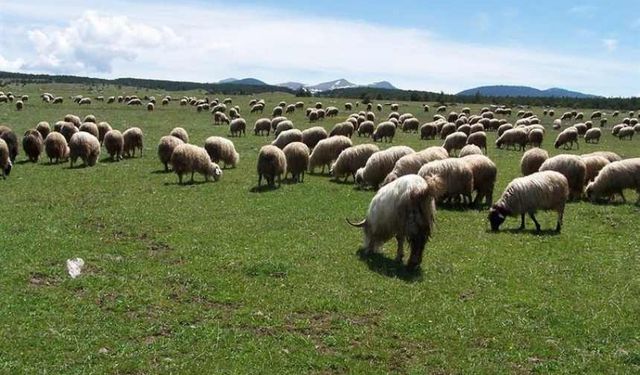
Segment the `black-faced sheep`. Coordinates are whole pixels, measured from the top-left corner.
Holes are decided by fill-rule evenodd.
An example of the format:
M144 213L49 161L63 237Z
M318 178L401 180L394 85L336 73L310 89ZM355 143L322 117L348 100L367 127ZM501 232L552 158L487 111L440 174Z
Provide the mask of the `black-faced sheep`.
M520 230L525 229L525 214L529 214L535 225L538 232L540 231L540 225L534 215L539 210L553 210L559 213L555 230L559 233L561 230L565 206L569 195L569 185L565 176L555 171L544 171L535 173L527 176L514 179L509 183L498 202L490 208L489 219L493 231L497 231L507 216L514 216L521 215L521 223Z
M271 145L266 145L261 148L258 155L257 165L258 181L258 187L260 187L263 177L265 178L269 186L274 186L277 177L278 185L280 185L282 179L282 175L286 172L287 168L286 157L283 151L278 147Z
M307 169L310 155L310 150L303 142L293 142L284 147L283 152L286 158L286 165L285 180L290 172L292 181L297 182L303 182L306 169Z
M395 236L397 242L396 260L402 262L404 255L403 249L405 240L409 242L411 251L407 265L408 270L414 270L422 261L424 248L433 230L436 210L434 200L439 187L437 179L431 179L427 181L417 175L407 175L396 180L379 190L371 201L366 218L359 223L352 223L347 220L353 226L363 228L364 236L364 242L362 250L365 255L381 251L382 244Z
M240 157L232 141L223 137L213 136L205 139L204 147L213 163L218 163L222 162L224 168L230 167L235 169Z
M173 151L170 161L174 171L178 175L179 183L183 184L183 175L186 174L191 173L191 182L194 182L194 173L197 172L205 177L205 181L208 181L210 176L217 182L221 177L223 172L216 163L212 162L207 152L204 148L189 144L179 144Z
M90 167L95 165L100 154L100 144L98 138L87 132L78 132L72 136L69 145L70 152L69 156L70 160L70 167L72 168L78 158L82 160L84 165Z

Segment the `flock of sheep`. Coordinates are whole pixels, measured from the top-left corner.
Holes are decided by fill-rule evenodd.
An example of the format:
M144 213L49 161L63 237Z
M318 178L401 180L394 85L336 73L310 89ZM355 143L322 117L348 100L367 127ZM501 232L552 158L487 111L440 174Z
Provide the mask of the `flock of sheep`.
M372 104L337 124L328 132L320 125L301 130L283 115L304 109L304 102L292 104L281 102L271 112L272 116L256 120L253 127L254 136L274 134L275 140L259 149L257 160L258 188L264 181L272 187L290 175L293 182L304 182L305 172L326 171L335 179L352 179L358 187L377 189L365 219L352 225L363 228L365 237L363 249L366 253L378 251L383 243L395 237L398 244L397 259L402 261L404 241L411 245L408 268L418 267L433 225L436 204L445 203L468 206L488 205L491 228L497 231L508 216L520 216L523 229L526 214L533 220L537 230L541 229L534 215L539 210L554 210L559 214L555 230L560 231L566 202L570 200L611 198L618 193L624 201L623 189L634 189L640 194L640 158L624 159L611 152L597 152L580 156L563 154L552 157L541 147L547 130L533 113L521 110L514 124L496 116L511 114L511 109L497 106L485 107L476 115L468 108L446 114L446 106L438 107L432 121L423 124L411 113L399 114L397 104L391 104L391 113L377 124ZM78 116L68 115L51 129L48 123L42 121L23 135L22 146L29 160L37 162L43 151L52 163L70 159L71 167L79 157L88 166L96 165L102 145L114 161L143 150L143 131L134 127L121 132L89 115L82 122ZM207 138L203 147L190 144L187 130L175 127L169 134L161 138L157 147L157 154L166 171L173 170L182 184L184 175L202 174L205 179L219 180L223 172L219 165L234 168L241 158L230 139L216 136ZM523 176L512 181L497 202L493 205L493 192L498 171L495 163L486 156L488 131L497 132L495 147L525 151L520 163ZM183 97L179 103L211 112L214 124L228 124L230 137L246 136L247 123L229 97L223 101ZM601 119L600 127L594 127L591 121L577 123L585 116L581 113L566 112L554 125L569 119L574 124L557 133L554 147L576 148L581 137L587 142L598 142L606 122L597 110L590 119ZM0 130L0 165L3 177L8 175L18 152L18 138L10 128L2 126ZM397 131L417 134L422 139L442 138L444 144L416 151L407 146L398 145L381 150L376 142L392 142ZM310 123L340 114L337 107L325 107L319 102L304 111ZM637 119L631 115L612 128L612 133L621 139L632 138L626 133L640 131ZM142 102L136 97L109 97L107 101L138 105ZM266 101L254 99L249 103L252 113L262 113ZM354 134L372 139L372 143L354 145L351 139ZM43 101L56 102L56 97L43 93ZM77 95L74 99L80 106L85 98ZM172 100L168 95L161 100L164 106ZM353 104L346 102L345 111L353 110ZM554 116L553 111L545 110L545 115ZM149 104L155 104L155 99L149 98ZM382 104L375 107L381 113Z

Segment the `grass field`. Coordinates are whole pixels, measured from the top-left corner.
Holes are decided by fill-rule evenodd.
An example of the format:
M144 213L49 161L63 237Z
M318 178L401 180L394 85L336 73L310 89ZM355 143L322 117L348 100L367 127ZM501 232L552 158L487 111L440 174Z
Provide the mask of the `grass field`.
M21 113L12 105L0 104L0 123L8 124L20 135L44 119L52 124L70 112L82 117L90 113L120 130L137 125L145 132L145 156L116 163L101 162L94 168L68 169L68 164L28 163L22 151L9 179L1 181L0 252L4 270L0 275L0 370L4 373L439 373L638 373L640 369L640 255L639 208L631 203L603 205L582 202L568 204L561 235L537 235L531 231L514 232L520 221L509 218L499 234L488 232L487 211L439 209L435 236L427 246L420 273L408 274L393 261L394 243L387 244L384 256L362 259L356 254L363 234L345 223L344 218L362 219L374 192L355 190L352 185L331 182L327 176L308 175L303 184L284 184L278 189L261 193L250 192L257 183L256 158L259 148L273 139L249 134L233 140L241 157L238 168L225 170L221 181L180 186L174 173L165 174L156 154L157 141L177 125L188 130L192 143L202 145L209 135L228 135L227 126L212 126L212 115L179 106L177 100L152 112L119 104L94 103L80 108L67 97L72 94L98 95L81 86L26 86L1 88L32 97ZM520 152L497 150L490 145L488 155L499 166L496 200L508 182L519 175ZM580 153L609 149L627 157L640 157L640 140L621 141L605 132L600 145L580 144ZM418 149L441 144L441 140L421 141L417 135L400 133L393 142ZM87 264L84 274L75 280L66 275L65 260L81 256ZM435 114L422 112L421 103L401 103L400 112L413 112L423 123ZM342 111L345 100L319 99L326 105L336 105L342 110L338 118L320 123L328 129L349 114ZM37 94L46 91L66 97L63 106L41 103ZM298 98L281 94L267 94L265 115L281 100L294 103ZM259 115L248 115L248 96L234 98L251 128ZM311 126L300 111L289 117L299 129ZM136 89L108 87L100 95L133 94ZM555 225L555 213L537 215L544 229ZM549 129L543 146L553 154L560 153L551 146L556 133ZM165 94L152 90L139 90L138 96ZM553 121L534 108L547 126ZM194 93L170 93L175 100L185 94L203 96ZM635 202L635 192L626 193L628 201ZM354 135L354 143L369 142ZM387 105L379 119L390 113ZM492 145L496 134L488 133Z

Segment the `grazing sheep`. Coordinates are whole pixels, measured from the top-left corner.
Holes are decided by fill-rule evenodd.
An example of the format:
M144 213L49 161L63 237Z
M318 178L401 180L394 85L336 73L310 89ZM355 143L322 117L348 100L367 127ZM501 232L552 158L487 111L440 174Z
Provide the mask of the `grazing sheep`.
M470 129L471 131L470 125L466 124L462 124L464 125L460 125L457 129L458 132L462 132L466 134L468 137L471 132Z
M136 148L140 151L140 157L142 157L143 149L143 133L141 129L137 127L133 127L128 129L123 133L124 143L124 155L127 157L135 157Z
M622 123L620 124L618 124L612 127L611 134L615 136L617 136L619 132L622 128L626 127L626 124Z
M24 107L24 105L23 101L19 100L15 102L16 109L17 111L21 111Z
M375 126L373 122L371 121L364 121L358 126L357 130L358 136L362 136L363 135L368 137L372 136L375 130Z
M445 123L440 130L440 135L441 139L445 139L450 135L456 132L456 128L455 124L451 123Z
M10 159L13 164L18 154L18 140L17 136L13 130L8 127L4 126L0 126L0 139L2 139L6 142L9 152Z
M49 123L45 121L42 121L37 124L36 129L40 134L43 140L46 139L46 138L51 131L51 129Z
M393 111L398 111L399 107L400 106L396 103L392 103L390 106L390 109Z
M555 210L558 214L555 232L561 232L564 210L569 194L569 185L565 176L555 171L536 172L531 175L514 179L509 183L498 202L490 208L489 219L493 231L497 231L507 216L514 216L521 215L521 223L520 230L525 229L525 214L529 214L535 225L538 232L540 231L540 225L534 215L539 210Z
M345 110L350 111L353 109L353 104L348 102L349 103L345 103Z
M436 176L442 180L443 188L438 196L438 200L456 200L461 196L466 203L471 204L471 196L473 189L473 172L466 161L461 159L453 158L436 160L423 165L418 172L421 177L426 178Z
M467 162L473 173L473 189L476 193L476 196L473 202L474 206L478 206L481 200L484 199L487 206L492 206L493 194L495 183L497 176L497 168L494 162L487 157L481 154L471 154L460 158L466 162Z
M524 153L522 158L520 162L521 172L523 176L527 176L534 173L539 171L540 166L549 158L548 152L546 150L539 148L532 148Z
M422 166L434 160L442 160L449 157L448 152L443 147L437 146L432 146L418 152L411 153L403 156L395 162L393 169L385 178L382 183L383 186L395 180L399 177L410 174L417 174Z
M344 176L344 183L348 180L349 176L352 176L355 182L355 174L357 170L365 166L368 159L375 153L379 151L379 146L372 144L362 144L356 146L350 147L341 152L335 162L330 166L330 174L337 180Z
M288 130L294 129L294 126L292 121L288 120L285 120L278 123L274 132L274 136L276 137L282 132Z
M402 131L405 132L413 132L417 133L420 125L419 119L413 117L407 119L402 122Z
M239 154L236 152L235 147L232 141L222 137L214 136L205 139L204 147L213 163L218 163L222 162L224 168L230 167L235 168L240 158Z
M526 131L521 128L514 128L505 131L496 141L496 147L501 149L504 145L508 151L509 146L513 146L513 150L520 150L524 151L528 140L528 136Z
M394 146L387 149L374 153L367 161L364 167L359 169L356 171L355 182L362 188L369 186L375 189L384 181L388 174L392 172L398 160L407 155L414 153L414 150L406 146Z
M610 161L611 162L619 161L623 159L617 154L613 152L607 151L596 151L598 152L594 152L587 154L582 155L582 157L597 156L601 156Z
M395 135L396 127L392 122L386 121L379 124L376 128L372 136L373 142L380 140L380 141L384 140L390 143L392 142Z
M540 167L539 171L543 171L550 170L562 173L567 179L569 186L570 193L569 198L571 200L578 199L582 196L585 183L585 179L587 171L586 165L580 156L565 154L561 154L547 159Z
M256 136L259 135L263 135L263 132L266 132L266 135L269 136L271 129L271 120L267 118L260 118L254 123L254 127L253 129Z
M91 114L89 114L85 116L83 120L83 123L91 122L95 124L97 121L95 115Z
M427 123L423 124L420 128L420 132L421 140L435 139L437 132L437 126L435 123L431 122L432 123Z
M407 265L408 270L413 270L421 264L425 246L433 231L436 211L434 198L439 188L437 179L431 179L427 181L417 175L406 175L380 189L371 201L366 218L358 223L347 222L352 226L363 228L364 236L364 242L362 250L365 255L380 252L383 244L395 236L397 243L396 261L402 262L404 255L404 242L409 241L411 251Z
M0 138L0 172L4 180L10 173L13 165L10 159L9 147L8 146L4 139Z
M272 113L272 117L275 117L282 116L283 112L283 108L279 106L277 106L273 108Z
M328 135L326 131L323 127L318 126L305 129L302 133L302 142L306 144L310 148L308 149L312 149L322 140L328 138Z
M326 110L326 116L329 117L334 117L338 115L339 113L339 112L338 108L334 107L328 107Z
M354 127L352 123L350 122L343 122L335 125L332 129L329 134L329 138L337 135L342 135L351 138L354 132Z
M34 129L30 129L25 132L22 141L22 146L25 153L30 161L36 163L38 162L39 157L43 150L43 139L41 135L38 131Z
M635 189L638 195L638 199L635 204L640 206L640 158L632 158L619 161L612 162L601 169L594 181L588 184L586 190L587 197L592 201L596 201L600 198L612 199L616 193L620 195L624 203L626 201L623 192L624 189Z
M509 123L507 123L499 126L497 130L497 137L499 137L503 134L508 130L513 129L513 125Z
M80 127L82 123L79 117L75 115L69 114L68 114L62 119L66 122L69 122L79 128Z
M598 128L592 128L586 131L584 138L585 139L585 143L599 143L602 133L600 129Z
M79 127L79 131L83 131L89 133L93 135L97 138L99 137L99 132L98 128L96 124L92 122L85 122Z
M467 139L466 142L467 145L474 145L485 152L486 154L487 150L487 137L485 132L483 131L479 131L481 132L475 132L470 134Z
M281 184L282 176L287 171L287 165L286 156L280 148L270 145L265 145L259 151L257 164L258 182L258 187L260 187L263 177L265 178L269 186L274 186L276 177L277 177L279 186Z
M597 175L601 169L605 166L610 163L607 159L601 156L596 155L594 156L583 156L581 157L586 166L586 171L585 180L587 183L593 180Z
M170 135L168 136L163 136L160 140L158 146L158 156L160 160L164 165L166 173L170 170L168 166L171 160L171 156L175 148L179 145L184 144L183 140L174 136Z
M112 161L117 161L122 160L123 156L124 144L124 138L121 132L117 130L110 130L105 134L103 139L103 143Z
M444 143L442 147L444 147L450 155L455 155L455 151L460 150L466 145L467 141L467 134L462 132L456 132L447 136Z
M103 143L104 137L106 133L112 130L112 128L108 122L101 122L97 124L98 134L98 138L101 144Z
M280 116L273 118L271 121L271 128L274 132L276 130L279 123L288 120L286 117L282 116Z
M389 114L387 119L390 120L393 118L397 119L398 120L399 120L400 114L397 112L393 112L389 113Z
M564 146L564 149L572 149L574 142L578 150L579 148L578 137L578 133L576 129L572 127L569 127L558 134L554 143L554 146L557 150L560 146Z
M92 102L90 98L83 98L78 101L78 105L90 105Z
M185 143L176 146L172 153L170 161L174 171L178 176L179 184L183 184L183 175L186 174L191 173L191 182L194 183L194 173L197 172L205 177L205 181L208 181L210 176L217 182L221 177L223 172L217 164L212 162L207 152L204 148Z
M543 141L544 137L544 133L542 130L538 129L533 129L529 131L528 136L528 144L532 146L533 147L540 147Z
M153 111L154 109L154 104L150 102L151 103L147 103L146 107L148 111Z
M61 161L65 161L68 159L70 151L66 140L64 136L57 132L52 132L44 139L44 146L45 152L51 164L54 159L56 164Z
M315 110L313 110L309 113L308 117L310 122L314 122L318 120L319 118L319 112Z
M73 123L65 122L62 126L60 130L60 133L64 136L68 143L70 141L71 137L79 131L78 127L76 127Z
M283 152L286 158L286 165L285 180L290 172L294 182L303 182L306 169L307 169L310 156L310 150L303 142L293 142L284 147Z
M245 135L246 137L246 121L242 118L236 118L231 121L229 127L230 132L230 136L236 136Z
M298 129L290 129L282 132L278 136L271 144L272 145L282 149L290 143L295 142L302 142L303 138L302 137L302 132Z
M52 104L62 104L64 100L64 98L62 97L56 97L52 100Z
M462 157L470 155L483 155L483 151L477 146L474 144L468 144L463 147L459 153L458 157L462 158Z
M620 140L627 138L630 140L632 140L633 136L635 133L633 127L627 126L621 129L620 129L617 135Z
M352 147L352 143L350 139L344 136L338 136L330 137L319 141L310 156L309 165L309 169L310 173L314 173L315 168L322 166L322 174L324 174L325 166L330 169L330 164L337 159L341 152L347 148Z
M70 164L71 169L79 157L82 160L84 165L90 167L95 165L100 154L100 144L97 137L87 132L78 132L72 136L69 144L70 154L69 152Z

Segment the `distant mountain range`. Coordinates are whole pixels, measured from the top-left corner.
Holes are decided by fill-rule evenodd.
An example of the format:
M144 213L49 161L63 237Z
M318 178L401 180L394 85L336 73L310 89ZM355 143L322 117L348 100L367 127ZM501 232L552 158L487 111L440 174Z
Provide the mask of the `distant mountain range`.
M366 85L361 85L355 84L343 78L335 80L312 85L305 84L300 82L287 82L276 84L275 86L284 87L295 91L301 88L305 88L313 93L328 91L339 89L361 87L366 87L386 89L398 89L387 81L381 81ZM243 79L229 78L217 82L220 84L227 83L256 86L269 84L254 78L245 78Z
M456 94L462 96L473 96L477 93L483 96L506 97L557 97L580 98L594 98L598 96L568 90L560 88L553 88L542 90L531 87L525 86L497 85L495 86L482 86L462 91Z

